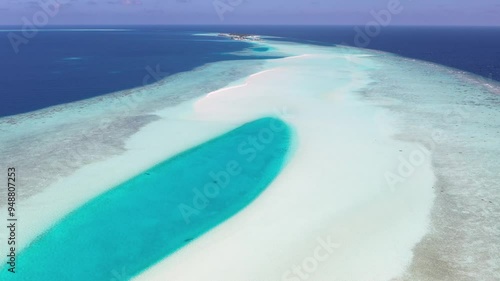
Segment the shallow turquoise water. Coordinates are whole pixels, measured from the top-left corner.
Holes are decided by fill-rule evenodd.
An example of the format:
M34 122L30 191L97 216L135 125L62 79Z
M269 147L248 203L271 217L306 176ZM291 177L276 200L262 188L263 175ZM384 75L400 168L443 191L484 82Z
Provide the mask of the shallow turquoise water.
M285 163L289 152L292 135L291 129L283 122L274 118L263 118L244 125L208 142L180 154L156 166L92 200L67 216L38 238L19 255L15 274L7 272L4 266L0 272L0 280L75 281L128 280L235 214L254 200L276 177Z

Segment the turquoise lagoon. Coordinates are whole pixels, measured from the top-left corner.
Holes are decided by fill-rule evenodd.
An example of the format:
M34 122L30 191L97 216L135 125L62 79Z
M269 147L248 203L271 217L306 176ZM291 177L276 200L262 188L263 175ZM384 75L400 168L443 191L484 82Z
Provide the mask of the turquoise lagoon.
M0 272L0 280L75 281L128 280L166 257L199 236L231 217L250 203L275 179L286 162L291 146L292 132L289 126L279 119L268 117L248 123L214 139L171 158L99 196L72 212L35 240L19 254L15 274L8 272L5 266Z

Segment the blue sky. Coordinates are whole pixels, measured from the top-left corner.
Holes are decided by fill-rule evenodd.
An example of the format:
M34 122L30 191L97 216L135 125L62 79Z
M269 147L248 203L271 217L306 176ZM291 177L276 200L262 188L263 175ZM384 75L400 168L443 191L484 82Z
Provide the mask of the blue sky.
M48 16L47 24L237 24L363 24L373 20L372 10L376 12L387 8L390 3L399 3L403 10L399 13L392 15L391 24L402 25L493 25L500 26L500 0L337 0L181 0L0 0L0 24L7 25L23 25L23 18L32 21L39 15L39 21L44 22L42 4L59 1L59 10L55 13Z

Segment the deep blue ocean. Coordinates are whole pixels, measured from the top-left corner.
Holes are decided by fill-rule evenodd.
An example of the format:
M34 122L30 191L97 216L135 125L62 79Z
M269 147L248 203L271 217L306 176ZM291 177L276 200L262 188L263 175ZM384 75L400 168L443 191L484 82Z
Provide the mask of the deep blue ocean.
M247 48L250 44L242 42L230 42L223 38L191 36L192 32L235 32L279 36L291 41L312 43L324 45L343 44L355 46L356 33L353 26L330 27L324 26L195 26L160 27L118 27L126 30L119 31L81 32L40 32L25 45L20 45L18 55L14 52L7 36L8 32L0 32L0 117L28 112L50 106L84 99L126 89L142 86L172 74L193 69L206 63L224 60L245 59L245 57L231 55L226 53ZM500 81L500 27L383 27L379 35L370 39L365 47L389 52L412 58L428 61L452 67L480 75L484 77Z

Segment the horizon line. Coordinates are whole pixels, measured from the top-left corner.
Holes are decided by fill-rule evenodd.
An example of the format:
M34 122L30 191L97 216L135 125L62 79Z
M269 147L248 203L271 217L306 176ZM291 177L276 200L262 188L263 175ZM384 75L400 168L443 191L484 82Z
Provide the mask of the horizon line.
M212 23L202 24L190 24L182 23L174 24L170 23L166 24L137 23L133 24L92 24L83 23L79 24L55 24L47 25L43 27L36 27L42 29L46 28L66 26L71 27L84 27L93 26L104 27L133 26L154 26L158 27L165 26L194 26L198 27L203 26L224 27L239 26L267 26L271 27L292 26L301 27L305 26L330 27L350 27L355 26L366 25L367 24L356 24L352 23L346 24L295 24L291 23L279 24L245 24L241 23L229 24ZM480 25L482 24L474 25L446 24L392 24L394 25L385 26L385 28L396 27L495 27L500 28L500 25ZM0 24L0 27L23 27L26 25L12 24Z

